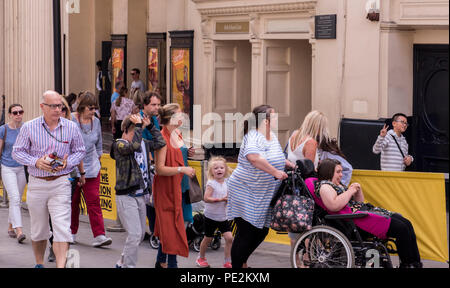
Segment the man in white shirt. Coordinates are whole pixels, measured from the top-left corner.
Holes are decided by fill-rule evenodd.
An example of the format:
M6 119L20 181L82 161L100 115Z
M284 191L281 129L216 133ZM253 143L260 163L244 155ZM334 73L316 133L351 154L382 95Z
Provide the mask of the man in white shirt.
M404 171L406 167L411 165L414 159L411 155L408 154L408 144L405 137L402 135L408 127L407 116L401 113L397 113L392 118L393 129L388 131L388 126L385 124L373 147L373 153L377 154L381 154L381 170L388 171Z
M131 85L130 94L130 95L134 95L135 91L139 89L140 90L143 92L145 92L145 86L142 80L138 79L140 78L140 71L138 68L134 68L133 70L132 68L131 74L133 81Z

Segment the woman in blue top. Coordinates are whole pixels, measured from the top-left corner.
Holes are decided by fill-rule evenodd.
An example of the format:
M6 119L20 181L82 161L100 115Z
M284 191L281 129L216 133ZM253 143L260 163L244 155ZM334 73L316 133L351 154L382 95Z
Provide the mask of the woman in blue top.
M26 180L24 167L18 163L12 158L11 153L17 137L21 129L24 112L23 107L19 104L12 104L8 110L10 122L0 127L0 151L3 150L1 157L1 163L2 167L1 172L4 190L6 190L9 196L9 221L8 235L12 238L17 238L17 242L22 243L26 238L26 237L22 230L21 203L22 196L26 185Z
M288 177L284 171L285 165L294 166L286 160L279 142L275 134L272 130L277 127L277 117L273 108L267 105L263 105L253 109L253 115L256 120L256 129L248 130L248 121L246 121L245 135L240 150L237 167L229 179L228 184L229 197L227 213L228 219L234 219L237 226L237 232L231 250L232 268L244 268L249 257L265 238L268 233L270 225L271 213L269 206L275 192L282 180Z

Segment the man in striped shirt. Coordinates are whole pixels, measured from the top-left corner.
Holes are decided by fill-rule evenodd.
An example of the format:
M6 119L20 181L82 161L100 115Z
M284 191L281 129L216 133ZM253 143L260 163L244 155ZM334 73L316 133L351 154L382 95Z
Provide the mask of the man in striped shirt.
M64 268L71 235L70 225L71 221L71 185L69 179L69 174L74 167L78 165L85 155L85 148L81 133L75 123L59 116L64 105L58 92L46 91L42 97L40 106L43 112L42 116L24 124L13 148L12 157L21 164L27 166L30 175L28 185L27 200L30 216L32 246L36 261L36 268L42 268L47 241L51 235L49 224L49 214L52 222L54 240L53 247L56 258L57 268ZM55 152L62 161L62 166L52 167L48 157Z
M411 165L414 159L411 155L408 155L408 144L405 137L401 134L406 131L408 124L406 115L397 112L392 118L393 129L388 131L388 126L385 124L373 147L373 153L377 154L381 154L381 170L388 171L404 171L406 167Z

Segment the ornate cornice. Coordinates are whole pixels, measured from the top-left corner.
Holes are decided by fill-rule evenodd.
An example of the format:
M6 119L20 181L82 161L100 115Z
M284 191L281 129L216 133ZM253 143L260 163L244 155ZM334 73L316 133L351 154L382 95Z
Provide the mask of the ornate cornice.
M256 13L275 13L298 12L303 12L315 10L316 6L317 0L310 0L312 1L307 1L283 3L272 4L250 5L235 6L206 8L199 7L198 10L202 16L210 16L233 15L247 14ZM202 1L195 1L198 5L202 3Z

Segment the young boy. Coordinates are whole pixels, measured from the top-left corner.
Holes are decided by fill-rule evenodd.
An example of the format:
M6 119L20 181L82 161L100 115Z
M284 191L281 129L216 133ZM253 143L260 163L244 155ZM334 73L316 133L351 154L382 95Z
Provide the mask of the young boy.
M149 149L159 150L166 145L159 130L152 124L148 118L143 118L139 115L133 115L125 118L122 124L122 138L116 140L113 144L111 152L111 157L116 160L116 184L115 188L116 192L117 212L122 223L128 234L121 258L116 264L116 268L135 268L137 264L138 254L138 248L145 235L146 219L146 208L144 195L151 193L151 184L149 177L148 168L150 167L148 153ZM149 130L153 137L152 141L143 140L142 137L143 128Z

